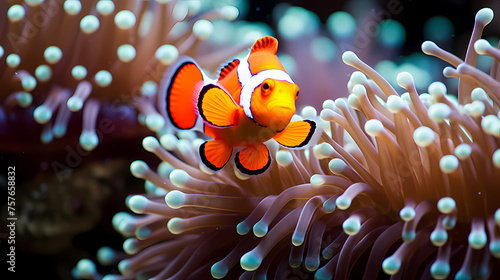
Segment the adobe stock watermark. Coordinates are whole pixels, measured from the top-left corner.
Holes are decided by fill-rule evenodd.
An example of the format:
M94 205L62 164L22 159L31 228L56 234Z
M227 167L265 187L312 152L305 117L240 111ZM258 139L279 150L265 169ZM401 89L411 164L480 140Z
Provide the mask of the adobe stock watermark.
M8 166L7 171L7 186L8 184L7 193L7 232L8 232L7 236L8 252L6 256L8 266L7 269L10 272L16 272L16 224L17 220L16 213L16 202L15 198L16 190L16 166Z
M23 27L21 34L12 31L7 34L7 39L10 43L16 53L20 52L22 47L23 46L28 43L30 39L32 39L39 34L40 31L44 29L44 27L48 25L55 16L62 11L61 7L62 7L65 0L56 0L49 3L49 4L41 3L39 9L36 9L34 13L30 14L30 17L24 17L20 22L20 26L24 26Z
M98 118L96 125L96 133L101 144L105 136L117 132L119 126L119 122L128 119L137 117L136 112L146 114L140 104L140 98L146 98L142 92L142 85L136 85L127 92L123 92L116 98L105 103L101 103L101 107L106 107L110 108L109 112L114 115L111 117L106 117ZM91 154L92 151L88 151L82 148L79 143L73 146L69 145L65 146L66 155L63 161L54 161L50 164L53 171L54 171L59 182L69 177L74 169L81 165L85 157ZM162 66L158 64L154 66L148 66L145 70L147 80L157 81L162 79L168 66ZM57 8L51 14L57 13ZM138 121L137 119L133 121Z
M386 5L385 9L376 10L374 9L366 16L366 20L363 25L357 28L354 38L353 45L347 42L343 42L339 44L339 47L343 52L351 50L362 49L368 47L373 38L377 36L379 32L379 25L383 20L392 19L393 16L400 14L404 10L404 6L402 4L400 0L389 0Z
M78 142L75 146L69 145L65 146L66 154L63 161L55 161L51 162L50 166L54 172L59 182L69 178L71 175L73 170L78 167L83 163L85 157L89 156L93 150L84 150ZM110 106L111 110L110 111L115 115L115 120L124 120L131 117L134 110L128 105L132 99L140 93L140 87L134 87L130 94L122 93L119 99L116 99L106 106ZM117 124L115 124L112 118L104 117L97 120L95 132L96 133L100 143L104 140L106 135L109 135L117 131Z
M83 160L86 156L90 155L92 151L88 151L82 148L80 144L77 144L76 147L68 145L64 148L67 152L64 162L54 161L51 163L51 167L55 173L58 180L60 182L70 177L74 169L82 164ZM105 134L109 134L116 130L116 127L113 123L111 119L107 118L102 118L98 123L96 127L96 133L98 137L100 142L101 142Z

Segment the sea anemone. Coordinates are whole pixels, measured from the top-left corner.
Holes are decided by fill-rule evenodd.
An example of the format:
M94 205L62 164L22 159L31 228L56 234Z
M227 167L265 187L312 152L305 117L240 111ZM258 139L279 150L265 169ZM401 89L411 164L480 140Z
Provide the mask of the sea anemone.
M0 96L0 122L3 128L0 135L9 143L9 151L20 150L25 151L34 144L33 137L34 131L40 131L42 143L50 143L56 138L69 138L69 144L78 135L80 145L86 150L93 150L106 134L109 138L130 137L136 135L143 137L148 132L136 124L141 123L155 132L164 127L165 121L154 107L158 85L164 71L180 55L196 56L203 67L213 70L230 57L246 48L247 44L219 49L204 42L214 31L212 21L218 18L233 20L239 15L235 7L225 5L216 10L202 11L200 3L192 1L121 1L101 0L97 1L29 0L3 2L1 19L3 31L0 40L0 67L2 90ZM82 127L79 132L74 122L82 122ZM29 127L29 133L19 127ZM61 147L59 140L55 146Z
M155 0L147 1L10 0L0 2L0 155L5 165L17 167L15 182L17 190L16 203L18 251L18 264L35 262L47 272L64 274L65 260L80 258L75 247L88 245L84 237L96 232L108 213L115 213L122 208L111 203L116 199L122 201L117 192L124 197L133 190L134 180L124 180L123 171L127 172L131 158L148 157L140 146L141 139L164 127L164 121L155 109L157 88L166 67L180 55L193 56L208 72L218 70L222 62L250 46L249 42L241 40L221 43L211 39L218 31L216 23L235 20L239 13L237 8L220 2L176 1ZM7 186L7 173L1 173L0 187ZM30 274L36 271L21 266L18 273ZM7 208L7 198L0 203Z
M118 263L120 275L106 275L105 279L149 278L154 279L232 279L269 278L282 279L292 277L307 279L311 274L316 279L376 278L387 274L399 279L444 279L454 275L456 279L483 279L500 277L500 203L498 199L500 183L500 83L497 79L500 51L480 39L483 29L493 18L492 9L478 11L465 62L428 41L421 44L424 53L439 57L452 65L443 70L445 76L459 78L458 99L447 93L447 87L441 82L430 83L427 93L418 94L412 75L406 72L397 74L397 82L406 92L401 95L379 74L350 51L343 53L343 62L362 71L351 74L348 84L349 98L325 101L320 114L325 130L318 144L303 150L288 150L280 148L272 141L267 143L272 152L273 164L268 173L258 176L245 177L229 166L214 175L201 167L197 151L202 142L193 132L181 132L177 135L165 134L158 139L150 136L143 139L143 146L163 161L154 172L144 161L134 161L130 168L133 175L146 180L146 194L129 196L125 202L137 216L122 212L115 215L113 225L126 239L122 246L126 254L105 247L98 251L98 260L103 264ZM74 273L79 277L99 279L103 278L89 259L79 261ZM476 53L492 56L495 60L489 76L475 68ZM302 112L303 117L315 117L317 111L307 106Z

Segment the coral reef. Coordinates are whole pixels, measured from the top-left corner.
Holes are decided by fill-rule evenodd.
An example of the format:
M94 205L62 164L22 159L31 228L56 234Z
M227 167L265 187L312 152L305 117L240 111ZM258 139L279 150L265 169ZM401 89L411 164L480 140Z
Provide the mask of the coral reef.
M445 85L439 81L429 84L428 93L417 93L413 76L406 72L398 73L396 81L406 92L400 95L381 75L362 61L352 52L344 52L342 58L345 63L360 70L352 74L348 83L349 97L325 101L320 115L325 129L319 144L304 150L284 150L271 141L267 143L272 152L273 164L269 172L259 176L246 177L228 168L213 174L200 167L198 147L204 141L192 132L179 132L177 136L167 133L157 139L150 136L143 140L143 147L163 161L154 172L144 161L134 161L130 167L132 174L145 180L146 194L128 196L126 204L136 215L120 212L113 219L113 227L127 238L123 244L125 254L105 247L98 252L98 261L105 265L117 263L121 275L101 275L89 259L80 260L74 272L77 277L100 279L149 278L153 279L264 278L285 279L291 277L306 279L313 275L315 279L375 278L386 274L405 279L443 279L453 276L457 279L492 279L500 277L500 205L499 201L500 163L500 93L498 77L499 50L480 38L483 28L494 18L492 9L483 9L478 12L465 60L456 57L429 41L422 43L422 52L440 58L453 65L443 70L445 76L459 79L457 99L448 93ZM475 68L477 53L491 56L495 59L489 75ZM302 110L302 117L315 117L318 113L311 106Z
M73 143L76 139L85 150L93 150L105 135L108 140L147 135L140 122L154 132L164 127L165 122L155 109L155 99L159 82L165 69L180 55L197 56L201 65L213 71L225 60L246 48L247 44L220 49L205 42L215 30L211 21L221 18L232 20L239 16L236 7L224 6L218 9L202 10L199 3L188 1L74 1L51 0L47 1L11 1L2 3L2 25L3 31L0 40L0 77L2 86L0 116L2 143L9 143L9 152L39 149L32 135L38 132L42 143L56 142L51 148L57 151L62 143ZM68 139L63 141L55 141L59 138ZM78 130L78 121L82 128Z

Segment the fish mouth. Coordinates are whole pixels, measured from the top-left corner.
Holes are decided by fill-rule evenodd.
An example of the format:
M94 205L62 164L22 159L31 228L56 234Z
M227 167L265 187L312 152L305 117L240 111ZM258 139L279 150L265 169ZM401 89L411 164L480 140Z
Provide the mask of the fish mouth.
M282 102L276 102L273 104L268 104L272 106L267 106L268 110L272 117L272 123L271 128L277 131L281 131L287 126L295 112L295 105L293 104Z
M286 102L278 101L273 101L268 104L267 107L270 110L274 110L291 111L295 111L295 104Z

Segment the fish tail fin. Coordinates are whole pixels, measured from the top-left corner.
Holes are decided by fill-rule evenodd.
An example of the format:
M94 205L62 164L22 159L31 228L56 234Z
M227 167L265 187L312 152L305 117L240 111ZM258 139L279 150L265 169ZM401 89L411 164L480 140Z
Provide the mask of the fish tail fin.
M257 175L262 173L266 171L269 167L271 163L271 159L269 151L266 145L262 143L253 144L246 147L242 150L237 153L235 159L235 164L239 171L247 175Z
M164 108L166 114L174 126L180 129L190 129L194 127L196 123L198 114L196 106L199 92L203 86L203 75L198 65L191 58L185 58L176 63L177 67L173 67L174 71L169 77L160 94L159 106L160 105L162 111Z

